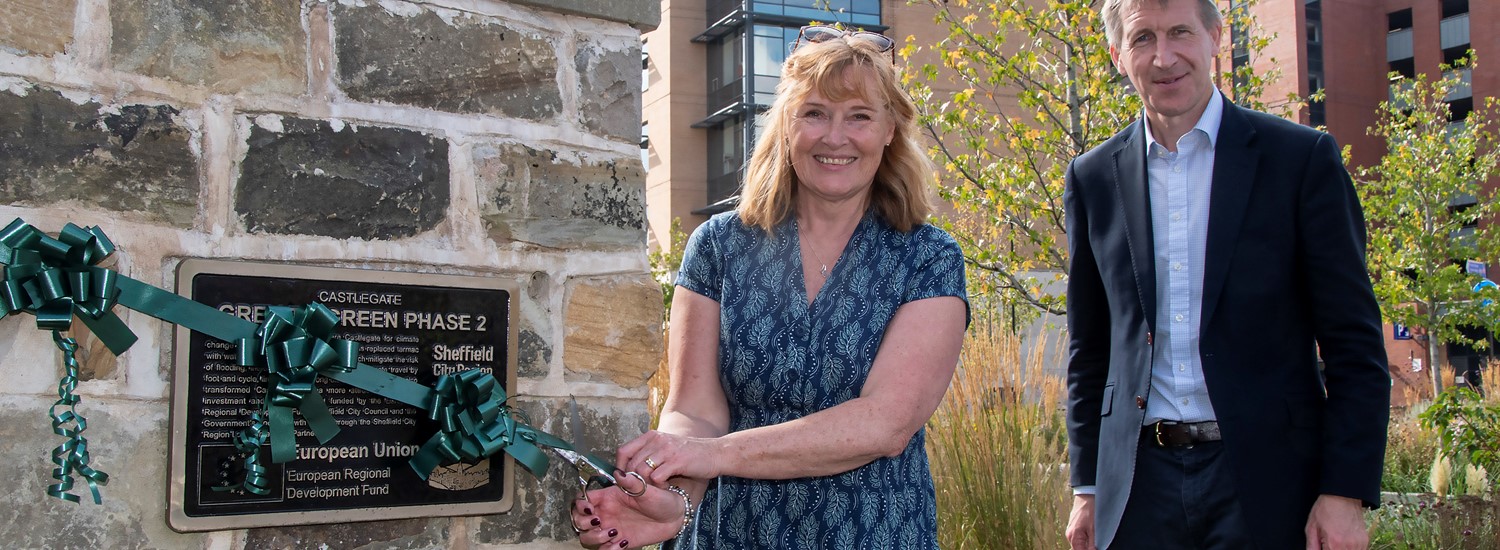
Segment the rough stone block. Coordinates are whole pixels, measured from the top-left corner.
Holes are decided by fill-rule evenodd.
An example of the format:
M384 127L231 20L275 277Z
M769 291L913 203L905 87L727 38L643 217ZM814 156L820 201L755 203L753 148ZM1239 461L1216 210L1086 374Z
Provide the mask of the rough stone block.
M195 0L113 0L110 4L113 61L116 70L163 78L223 91L302 95L307 89L307 38L302 25L300 3L286 0L239 0L232 2L206 2Z
M643 244L645 235L644 173L637 158L621 158L598 161L564 158L554 152L542 151L519 145L475 146L473 156L477 173L480 213L487 224L491 237L498 241L521 241L548 247Z
M447 547L449 521L445 518L417 518L413 519L367 522L312 525L250 529L246 531L244 550L272 550L296 548L370 548L393 549L423 549Z
M532 275L530 283L522 290L520 305L517 349L518 359L517 364L518 378L545 378L550 372L553 349L551 338L553 331L552 311L549 307L552 288L552 279L546 272L537 272Z
M90 465L110 475L108 484L101 487L102 505L94 505L87 483L75 476L73 494L80 496L85 502L73 504L47 495L45 490L52 482L50 452L64 440L52 433L46 412L53 400L26 396L0 396L0 458L0 478L7 484L0 497L0 540L8 548L204 548L203 535L178 534L167 527L163 497L167 481L168 406L163 402L136 402L85 397L77 410L87 418L88 428L83 434L88 440L91 457Z
M176 107L133 104L104 106L94 102L77 103L52 90L32 87L0 91L0 202L21 206L44 206L72 201L90 208L136 213L149 220L184 227L190 226L196 216L200 185L197 161L189 145L190 135Z
M641 387L657 369L663 352L662 329L663 307L661 287L646 274L580 280L572 284L565 311L566 338L564 342L564 362L568 372L582 375L590 379L604 379L626 388Z
M575 59L575 66L580 78L581 112L588 115L582 118L584 126L590 130L634 143L639 141L641 130L641 85L640 52L638 47L612 50L597 42L585 39L579 42Z
M333 125L322 121L262 116L249 129L248 146L236 191L235 208L249 231L284 234L305 234L342 238L357 237L371 240L402 239L432 229L443 219L449 200L447 142L435 136L404 129L363 126Z
M76 7L76 0L13 0L7 2L4 11L4 17L0 17L0 51L10 50L24 54L53 55L63 53L73 37L74 14Z
M656 0L614 0L606 2L595 0L511 0L513 3L570 14L603 19L625 23L644 30L650 30L658 26L661 18L660 3Z
M576 470L549 453L550 463L547 473L540 480L519 468L516 477L515 506L510 513L481 517L470 540L480 544L524 544L542 540L576 541L569 524L568 508L577 496ZM614 449L648 429L650 419L643 402L596 398L578 398L580 431L598 447L584 450L591 451L608 460L614 460ZM530 418L537 422L534 427L567 440L573 440L569 398L539 400L519 400L518 407Z
M457 113L499 115L534 120L549 119L561 110L555 44L546 37L509 27L502 21L466 13L444 18L429 10L414 7L410 15L391 13L379 5L359 6L337 4L334 11L338 81L345 94L358 101L394 103Z

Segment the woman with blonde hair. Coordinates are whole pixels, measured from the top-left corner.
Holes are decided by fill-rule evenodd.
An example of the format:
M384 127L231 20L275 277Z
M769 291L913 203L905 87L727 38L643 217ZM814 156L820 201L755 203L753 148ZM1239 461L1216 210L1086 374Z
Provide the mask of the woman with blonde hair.
M880 34L806 26L785 65L779 90L749 164L738 210L712 217L689 238L673 301L669 344L670 390L658 427L623 446L618 453L618 486L593 491L574 504L571 519L584 547L628 548L675 539L679 548L937 548L935 499L922 428L944 395L957 362L968 311L961 253L951 236L928 223L933 168L918 140L915 109L892 66L894 43Z

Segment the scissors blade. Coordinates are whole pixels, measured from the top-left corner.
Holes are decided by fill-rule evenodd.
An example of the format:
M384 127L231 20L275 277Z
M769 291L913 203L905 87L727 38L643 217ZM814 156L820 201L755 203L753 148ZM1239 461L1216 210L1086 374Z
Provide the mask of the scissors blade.
M614 468L613 464L593 453L593 447L582 427L581 414L575 397L570 395L570 420L574 451L569 451L562 449L555 449L558 454L578 468L580 480L586 485L590 483L596 483L601 486L606 487L616 484L612 472Z
M581 415L578 404L575 397L570 395L570 420L572 440L575 449L583 453L591 453L595 450L582 429L582 424Z

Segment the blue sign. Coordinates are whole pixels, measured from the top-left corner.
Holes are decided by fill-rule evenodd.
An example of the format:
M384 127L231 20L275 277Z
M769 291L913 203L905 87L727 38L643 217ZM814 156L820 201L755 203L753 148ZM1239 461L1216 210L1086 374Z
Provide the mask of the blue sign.
M1393 340L1410 340L1413 338L1409 327L1403 325L1398 323L1392 323L1393 331Z
M1483 278L1487 278L1487 265L1483 262L1472 260L1467 260L1465 263L1465 273L1476 274Z

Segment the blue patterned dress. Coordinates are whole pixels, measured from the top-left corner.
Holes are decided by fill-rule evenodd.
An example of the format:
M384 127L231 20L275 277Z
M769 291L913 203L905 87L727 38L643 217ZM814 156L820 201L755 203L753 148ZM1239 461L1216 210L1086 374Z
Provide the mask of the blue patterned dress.
M908 302L936 296L955 296L967 301L961 252L949 234L927 224L902 234L870 213L860 222L827 281L810 306L807 301L796 225L788 219L773 234L743 225L735 212L717 215L697 229L688 242L676 284L717 301L722 309L718 367L730 411L730 432L791 421L857 397L873 364L887 325L899 307ZM678 548L745 549L839 549L862 548L921 549L937 548L934 488L925 451L925 431L917 431L900 456L881 458L857 469L837 475L787 480L754 480L725 476L710 485L690 536L685 535Z

